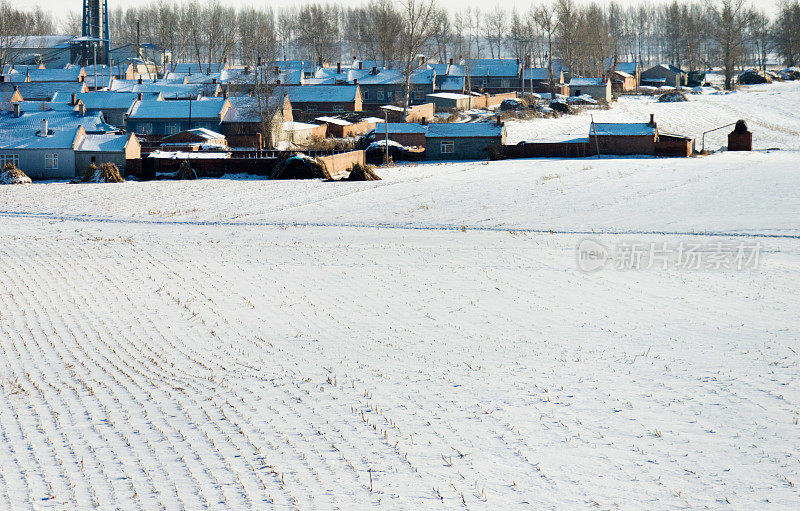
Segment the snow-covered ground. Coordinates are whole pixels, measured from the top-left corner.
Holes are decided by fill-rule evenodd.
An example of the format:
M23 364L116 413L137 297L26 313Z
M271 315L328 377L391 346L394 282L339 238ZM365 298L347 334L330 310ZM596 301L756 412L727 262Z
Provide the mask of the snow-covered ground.
M0 187L0 508L244 509L486 509L681 508L796 509L800 503L800 294L800 205L797 140L776 138L777 150L682 159L527 160L406 166L382 171L383 181L359 183L241 179L78 185L54 183ZM581 272L575 248L587 238L608 248L631 243L699 244L710 255L717 243L759 245L760 259L746 270L664 267Z
M621 96L609 110L589 109L575 115L521 122L507 122L508 140L511 144L526 140L550 139L565 135L575 135L588 136L591 115L596 122L648 122L650 114L654 114L660 130L696 138L697 150L701 148L702 132L744 119L753 133L754 149L785 148L800 149L800 82L795 81L742 87L734 93L687 94L689 101L678 103L658 103L658 96ZM714 150L727 144L727 135L732 127L706 134L706 148Z

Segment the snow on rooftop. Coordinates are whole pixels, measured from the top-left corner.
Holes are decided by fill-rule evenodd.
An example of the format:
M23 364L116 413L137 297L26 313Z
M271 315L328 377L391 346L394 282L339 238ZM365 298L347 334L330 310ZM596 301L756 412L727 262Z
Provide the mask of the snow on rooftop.
M647 136L656 134L656 128L648 123L592 123L590 126L590 135L607 136Z

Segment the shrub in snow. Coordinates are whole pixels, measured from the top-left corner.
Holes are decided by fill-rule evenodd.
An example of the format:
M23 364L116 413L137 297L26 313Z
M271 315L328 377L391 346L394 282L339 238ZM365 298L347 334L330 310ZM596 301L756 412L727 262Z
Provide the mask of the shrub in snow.
M502 111L506 111L517 110L525 108L525 104L523 101L516 99L506 99L501 102L499 109Z
M570 108L568 104L564 101L560 99L557 99L550 102L549 107L551 110L562 113L570 113Z
M124 179L122 178L116 165L110 162L104 162L98 166L93 163L89 165L89 166L83 177L79 182L82 183L119 183L124 182Z
M32 183L31 179L23 172L11 163L7 163L0 172L0 184L28 184Z

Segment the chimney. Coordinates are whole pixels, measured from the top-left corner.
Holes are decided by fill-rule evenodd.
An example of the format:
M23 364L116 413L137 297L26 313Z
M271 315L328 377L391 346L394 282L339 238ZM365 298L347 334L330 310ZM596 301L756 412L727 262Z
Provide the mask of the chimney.
M281 80L279 79L276 80L276 85L279 86L281 85Z
M274 69L274 73L275 75L279 75L280 73L280 68L279 66L275 66Z
M359 61L358 65L358 69L361 70L363 70L363 62L361 61Z
M75 105L77 104L77 95L76 93L72 93L71 96L71 100L70 105L74 106Z
M372 75L376 75L378 74L378 70L377 66L373 66L371 72Z
M228 99L228 92L227 87L224 91L223 89L223 97L224 99Z
M142 84L143 83L143 79L141 78L142 77L138 78L138 84Z
M250 73L250 68L249 66L245 66L244 69L244 74L247 75Z
M259 57L257 57L257 67L260 67L262 64L262 59L259 55Z
M6 79L6 77L3 73L1 76L0 74L0 83L5 83Z
M41 121L40 125L40 129L39 136L44 137L48 136L48 123L45 117Z
M143 95L140 91L138 94L137 92L137 99L138 101L142 101L143 99Z
M353 80L353 85L357 85L358 84L358 80L359 79L355 78Z
M81 102L79 102L78 107L78 113L80 116L84 116L86 113L85 105Z
M449 65L453 65L454 64L454 60L455 59L451 58L449 60Z
M653 115L651 112L650 117L649 125L652 127L655 127L654 113Z
M212 78L212 84L217 84L217 78Z
M496 125L499 126L503 126L504 122L503 124L502 118L500 114L499 113L496 117Z
M420 124L424 126L428 124L428 122L427 117L421 117L420 122Z
M341 72L341 62L337 62L337 74L340 74Z
M13 109L14 117L20 117L21 115L21 110L19 102L14 102L13 105Z

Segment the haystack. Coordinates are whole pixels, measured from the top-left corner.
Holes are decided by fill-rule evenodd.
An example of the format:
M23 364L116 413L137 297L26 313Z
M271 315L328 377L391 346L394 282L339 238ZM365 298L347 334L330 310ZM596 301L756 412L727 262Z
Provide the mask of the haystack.
M374 167L367 165L362 165L357 163L353 167L348 177L343 180L350 181L369 181L382 180L374 171Z
M286 160L277 163L270 179L333 179L324 162L317 158L313 158L306 155L299 154L288 157Z
M28 184L32 183L31 179L23 172L11 163L7 163L0 172L0 184Z
M772 83L772 78L765 73L757 69L748 69L739 75L739 83L742 84L752 85L757 84L765 84Z
M193 180L198 178L196 171L192 169L188 160L184 160L181 164L178 170L175 175L175 178L179 180Z
M658 102L664 102L662 103L671 102L684 102L689 101L687 97L683 92L677 91L672 91L661 95L658 99Z
M83 177L79 182L82 183L119 183L124 182L124 179L122 178L116 165L110 162L104 162L98 166L93 163L89 165L89 166Z

